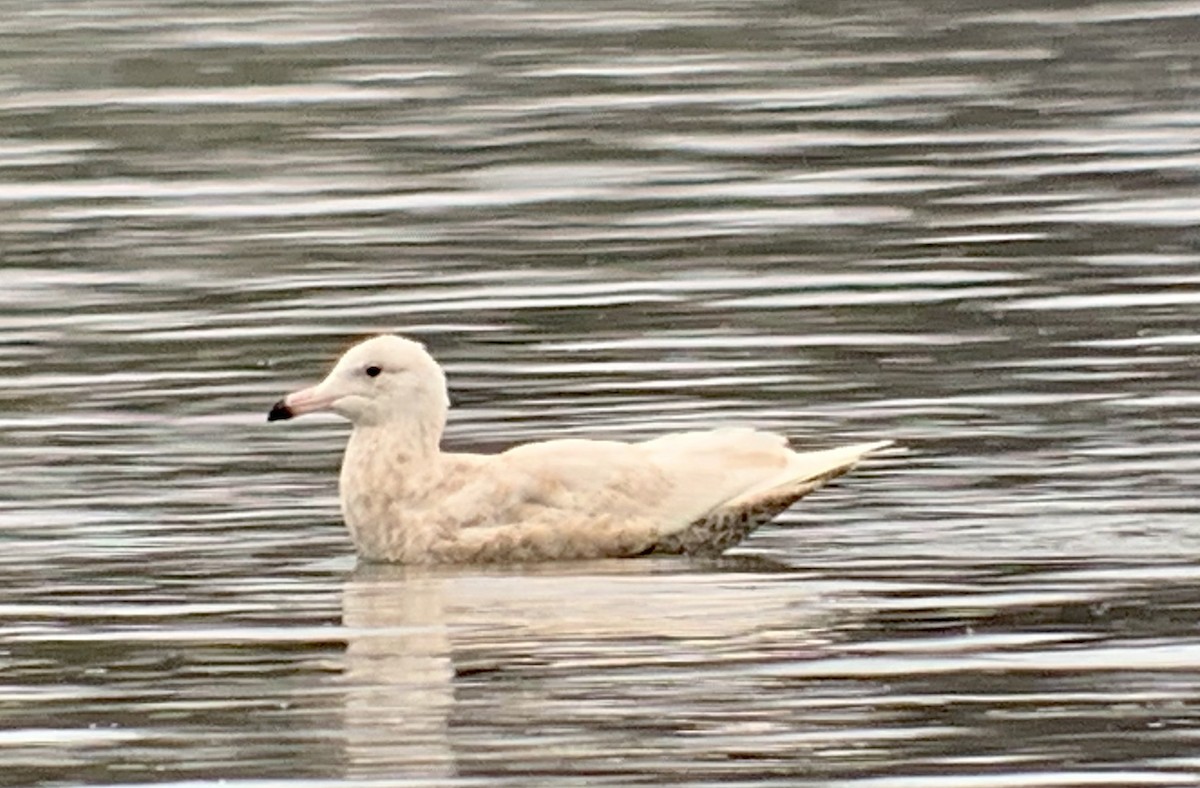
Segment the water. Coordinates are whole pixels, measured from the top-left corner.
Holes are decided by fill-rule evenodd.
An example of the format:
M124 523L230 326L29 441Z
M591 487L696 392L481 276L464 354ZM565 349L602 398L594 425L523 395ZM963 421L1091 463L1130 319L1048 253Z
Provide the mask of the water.
M818 4L346 3L141 4L92 1L4 5L0 37L0 467L0 784L53 785L158 783L432 785L758 784L897 788L1193 785L1200 779L1197 484L1197 183L1200 166L1200 5L1190 2L1069 5L919 2ZM264 414L280 394L316 379L350 341L382 329L422 338L448 369L455 407L446 443L479 452L564 434L637 439L717 423L748 423L789 433L803 446L892 437L907 447L821 492L720 561L651 560L536 567L417 569L356 566L336 511L335 474L347 428L331 419L267 425Z

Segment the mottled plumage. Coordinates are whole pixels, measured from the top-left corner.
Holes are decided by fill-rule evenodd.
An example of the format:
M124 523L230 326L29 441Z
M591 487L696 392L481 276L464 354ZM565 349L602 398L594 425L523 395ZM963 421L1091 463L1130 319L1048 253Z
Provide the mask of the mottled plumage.
M321 384L286 396L267 417L274 421L317 410L333 410L353 423L340 477L342 513L360 556L367 560L406 563L517 562L635 556L652 552L717 555L812 491L852 468L864 457L891 442L875 442L810 453L792 452L783 437L742 427L678 433L639 443L567 439L525 444L495 455L442 453L440 443L449 404L443 371L419 343L387 334L351 347Z

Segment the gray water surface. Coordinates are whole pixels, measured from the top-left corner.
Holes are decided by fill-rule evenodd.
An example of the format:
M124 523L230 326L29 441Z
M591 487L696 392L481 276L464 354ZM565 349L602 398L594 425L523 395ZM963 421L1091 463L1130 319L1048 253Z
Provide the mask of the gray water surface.
M632 3L80 2L0 3L0 785L136 784L223 780L225 785L794 785L900 788L1195 785L1200 779L1200 529L1196 529L1200 318L1200 3L1149 3ZM357 566L337 511L336 472L348 428L330 417L267 425L265 412L282 393L317 380L348 343L382 329L419 337L447 367L454 405L446 446L479 452L562 435L636 439L722 423L784 431L803 447L893 437L907 449L865 465L716 562L656 559L527 567L417 569Z

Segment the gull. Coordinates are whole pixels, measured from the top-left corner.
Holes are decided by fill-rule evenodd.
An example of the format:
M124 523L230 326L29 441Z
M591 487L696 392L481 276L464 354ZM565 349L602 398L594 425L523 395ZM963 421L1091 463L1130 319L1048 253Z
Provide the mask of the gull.
M809 493L853 468L866 457L892 443L884 440L809 452L793 452L783 436L743 427L679 432L640 442L562 438L524 444L496 454L443 452L440 445L450 405L444 371L421 343L389 333L373 337L350 348L320 383L285 396L269 411L268 422L328 410L350 420L352 427L339 476L340 509L359 556L366 561L412 564L523 562L632 557L655 553L715 556L728 549Z

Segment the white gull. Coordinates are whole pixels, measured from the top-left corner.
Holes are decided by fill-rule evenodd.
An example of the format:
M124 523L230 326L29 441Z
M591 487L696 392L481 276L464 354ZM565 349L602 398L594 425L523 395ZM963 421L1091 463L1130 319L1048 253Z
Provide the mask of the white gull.
M670 434L643 442L560 439L521 445L494 455L442 452L440 446L449 406L444 372L421 344L395 335L379 335L350 348L321 383L285 396L269 413L270 422L326 409L349 419L353 427L343 461L339 484L342 513L360 556L366 560L412 564L537 561L636 556L652 553L717 555L815 489L855 467L865 456L891 444L886 440L812 452L794 453L782 436L746 428L727 428Z

